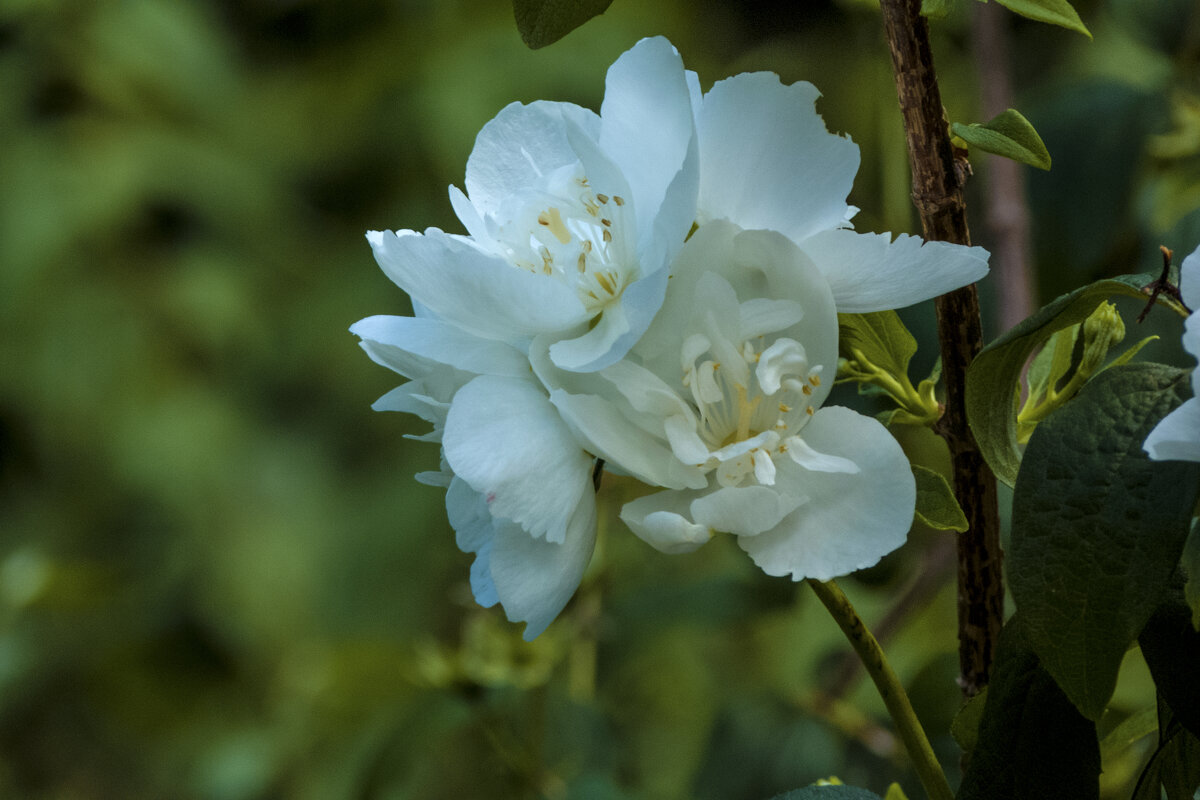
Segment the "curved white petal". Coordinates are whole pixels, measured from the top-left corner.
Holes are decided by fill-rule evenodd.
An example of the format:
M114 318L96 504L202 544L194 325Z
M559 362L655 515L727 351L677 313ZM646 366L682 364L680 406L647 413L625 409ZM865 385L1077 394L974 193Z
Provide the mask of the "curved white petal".
M483 373L521 377L529 374L528 360L521 352L504 343L474 336L440 319L378 315L358 321L349 330L362 339L361 346L374 361L408 377L418 377L428 373L435 364L447 365L456 369L479 374Z
M980 280L988 273L988 252L980 247L969 247L943 242L926 242L920 238L902 234L892 241L889 234L858 233L842 229L821 232L802 242L801 247L830 282L839 313L861 313L906 307Z
M557 543L534 538L515 524L497 524L495 537L490 555L490 571L496 592L509 620L527 622L524 638L528 641L542 633L564 608L578 587L590 560L595 546L597 516L594 496L589 490L584 495L571 518L563 542Z
M594 395L573 395L556 389L551 394L551 401L569 423L587 443L590 451L645 483L666 488L702 488L707 482L701 471L678 461L660 439L648 435L636 427L615 404Z
M696 523L718 531L732 533L739 536L753 536L772 529L788 515L808 500L802 494L782 493L776 487L760 486L724 487L694 500L691 505L691 514Z
M456 532L456 541L460 549L477 555L471 567L472 592L480 605L487 607L500 603L510 621L528 623L523 638L531 640L541 633L560 613L577 589L594 549L596 533L596 510L593 494L587 493L572 515L563 543L553 543L534 538L517 524L490 516L485 498L466 484L461 478L455 477L448 488L446 502L448 517Z
M568 103L539 101L526 105L514 103L507 106L485 125L478 135L466 168L466 189L472 203L484 216L499 210L515 191L537 185L540 178L561 167L575 163L579 159L567 136L568 123L578 126L594 139L599 133L600 118L589 110Z
M768 575L789 575L795 580L810 578L828 580L874 564L883 556L903 544L911 527L915 503L915 484L908 461L897 442L878 421L844 408L832 407L820 409L801 433L814 450L849 459L861 469L858 473L812 472L786 462L780 463L776 486L782 494L803 494L809 500L783 519L777 527L754 536L739 537L739 544Z
M673 46L662 36L642 40L618 58L608 71L605 96L601 109L600 144L629 179L639 230L652 228L669 187L684 164L694 130L691 102L681 58Z
M485 252L465 238L448 235L432 227L422 235L408 230L399 233L371 231L367 236L380 266L391 279L434 315L468 332L484 338L517 341L548 331L565 330L585 320L588 316L575 293L563 283L513 267L503 259Z
M484 375L474 379L456 393L446 420L442 443L449 466L475 490L483 494L492 515L517 522L533 536L562 543L570 520L585 492L590 492L592 460L578 443L547 397L533 383L510 378Z
M820 93L810 84L801 82L785 87L774 73L745 73L717 83L704 97L698 120L701 183L698 203L701 221L727 219L743 227L776 230L798 242L822 230L846 225L847 198L860 163L859 149L850 139L830 134L813 106Z
M1200 246L1185 258L1180 268L1180 289L1184 303L1194 312L1200 312Z
M691 502L699 496L694 490L668 490L645 496L624 504L619 517L637 536L662 552L672 554L692 552L711 539L713 531L706 526L697 524L689 520Z

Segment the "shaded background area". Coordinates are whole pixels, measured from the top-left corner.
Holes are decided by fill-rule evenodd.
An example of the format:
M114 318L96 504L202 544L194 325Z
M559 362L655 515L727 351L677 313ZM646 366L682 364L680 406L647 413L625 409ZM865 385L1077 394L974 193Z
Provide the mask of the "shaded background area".
M209 0L10 0L0 6L0 598L0 796L38 798L450 798L454 797L759 798L830 775L880 791L896 776L918 797L873 689L847 668L841 636L802 587L761 575L728 540L678 558L657 554L609 519L595 563L564 618L530 646L500 613L476 608L437 492L411 479L436 464L436 448L404 439L424 424L368 407L399 380L367 360L345 329L365 315L409 312L406 298L375 267L362 233L371 228L460 228L449 207L445 186L460 182L476 131L507 102L547 98L599 107L606 66L643 35L667 34L705 84L744 70L768 69L818 85L826 123L861 144L864 162L853 196L859 230L915 231L903 139L877 13L870 2L615 2L609 13L536 53L521 44L507 3L496 0ZM1083 2L1079 8L1097 40L1010 18L1017 105L1041 132L1056 162L1051 173L1028 175L1040 301L1099 277L1159 267L1158 244L1189 252L1200 242L1200 18L1189 0ZM917 530L909 547L845 585L870 621L877 622L947 765L958 759L947 729L958 704L947 535ZM936 51L951 119L981 119L970 26L963 13L935 24ZM1108 727L1154 699L1138 654L1131 654ZM1183 364L1176 321L1153 318L1140 329L1130 339L1161 332L1143 356ZM1106 760L1105 786L1117 793L1149 753L1147 742ZM975 239L990 244L982 213L989 161L980 157L970 191ZM914 368L924 376L935 357L927 308L905 313L924 345ZM943 454L925 431L899 432L914 458L936 465ZM999 332L994 286L986 284L990 337ZM603 492L615 508L625 487L611 482Z

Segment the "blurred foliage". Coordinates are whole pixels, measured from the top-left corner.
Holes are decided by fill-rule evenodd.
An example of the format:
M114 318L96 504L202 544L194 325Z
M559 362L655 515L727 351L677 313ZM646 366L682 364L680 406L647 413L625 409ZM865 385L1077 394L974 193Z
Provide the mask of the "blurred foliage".
M565 617L531 645L497 613L476 608L437 493L411 479L437 462L434 449L402 438L424 427L411 417L372 414L368 404L398 382L357 350L347 325L373 313L407 313L407 301L372 264L365 229L437 226L456 230L445 186L459 182L476 131L507 102L550 97L598 107L606 66L641 36L666 33L706 84L744 69L769 69L817 84L829 128L850 133L864 151L854 196L860 230L914 230L903 138L878 20L870 2L616 3L603 15L536 54L521 44L508 2L415 0L4 0L0 11L0 529L0 796L30 798L764 798L832 774L882 795L894 778L919 795L872 687L864 683L835 626L802 587L760 575L730 541L716 541L692 556L663 557L607 519L600 554ZM1200 241L1200 15L1190 0L1079 2L1094 41L1012 18L1016 98L1054 156L1054 170L1029 177L1042 300L1106 275L1156 269L1160 242L1186 254ZM950 534L917 529L909 546L845 586L880 634L946 765L958 764L949 724L958 710ZM980 118L965 3L935 25L935 46L950 118ZM1128 657L1102 736L1153 702L1152 684L1136 650ZM1151 753L1144 737L1105 761L1105 792L1121 797ZM922 428L897 433L918 463L944 470L945 450ZM927 308L903 313L918 338L917 374L928 374L935 352ZM1173 332L1147 348L1147 356L1186 365ZM615 481L603 490L610 511L626 489ZM1152 314L1143 334L1175 330ZM840 402L868 403L845 390Z

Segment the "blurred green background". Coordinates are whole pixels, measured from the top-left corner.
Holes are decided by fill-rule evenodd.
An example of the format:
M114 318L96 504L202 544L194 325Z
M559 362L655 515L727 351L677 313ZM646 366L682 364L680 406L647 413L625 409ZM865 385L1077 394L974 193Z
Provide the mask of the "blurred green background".
M408 314L407 299L377 269L362 234L368 229L458 229L445 188L460 181L476 131L506 103L546 98L599 107L607 65L644 35L667 34L705 84L744 70L768 69L817 84L827 125L861 143L864 163L853 196L859 230L920 231L909 204L905 150L877 9L868 1L798 3L616 0L608 12L544 51L526 50L503 0L0 0L0 730L0 798L761 798L831 775L881 792L893 778L920 796L872 688L854 669L838 632L804 588L759 574L731 541L717 540L691 556L663 557L607 519L597 559L565 616L532 645L497 611L476 608L437 492L411 479L437 463L436 448L402 438L426 427L408 416L371 413L369 404L400 381L362 355L346 327L372 313ZM1040 301L1098 277L1159 267L1159 243L1188 252L1200 242L1200 15L1190 0L1080 2L1096 40L1008 16L1017 105L1041 131L1056 162L1051 173L1028 175ZM947 730L958 705L950 535L917 530L905 550L843 584L881 634L950 770L959 757ZM979 82L967 6L935 25L935 47L950 119L980 121ZM1136 651L1101 733L1154 699ZM1143 356L1182 364L1178 322L1157 315L1129 337L1163 334ZM1105 790L1118 797L1153 743L1106 754ZM978 157L970 189L976 241L990 245L983 215L990 160ZM928 308L905 313L923 343L918 379L935 357ZM925 431L899 431L913 457L936 465L943 454ZM984 285L990 337L1000 331L992 283ZM614 509L624 488L611 481L603 495Z

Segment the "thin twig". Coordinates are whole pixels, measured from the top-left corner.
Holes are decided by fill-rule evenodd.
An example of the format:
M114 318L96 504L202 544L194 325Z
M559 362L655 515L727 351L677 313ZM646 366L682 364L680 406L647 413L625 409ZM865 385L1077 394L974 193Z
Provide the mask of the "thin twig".
M999 539L999 517L995 477L985 463L967 423L964 393L966 368L983 345L978 297L974 285L944 295L935 300L946 394L946 410L936 428L947 442L952 458L955 495L971 526L959 539L959 622L960 684L969 698L986 686L1003 616L1003 585ZM913 199L920 214L925 239L970 245L960 176L967 171L955 162L934 69L926 19L920 16L920 0L880 0L905 129L913 175Z

